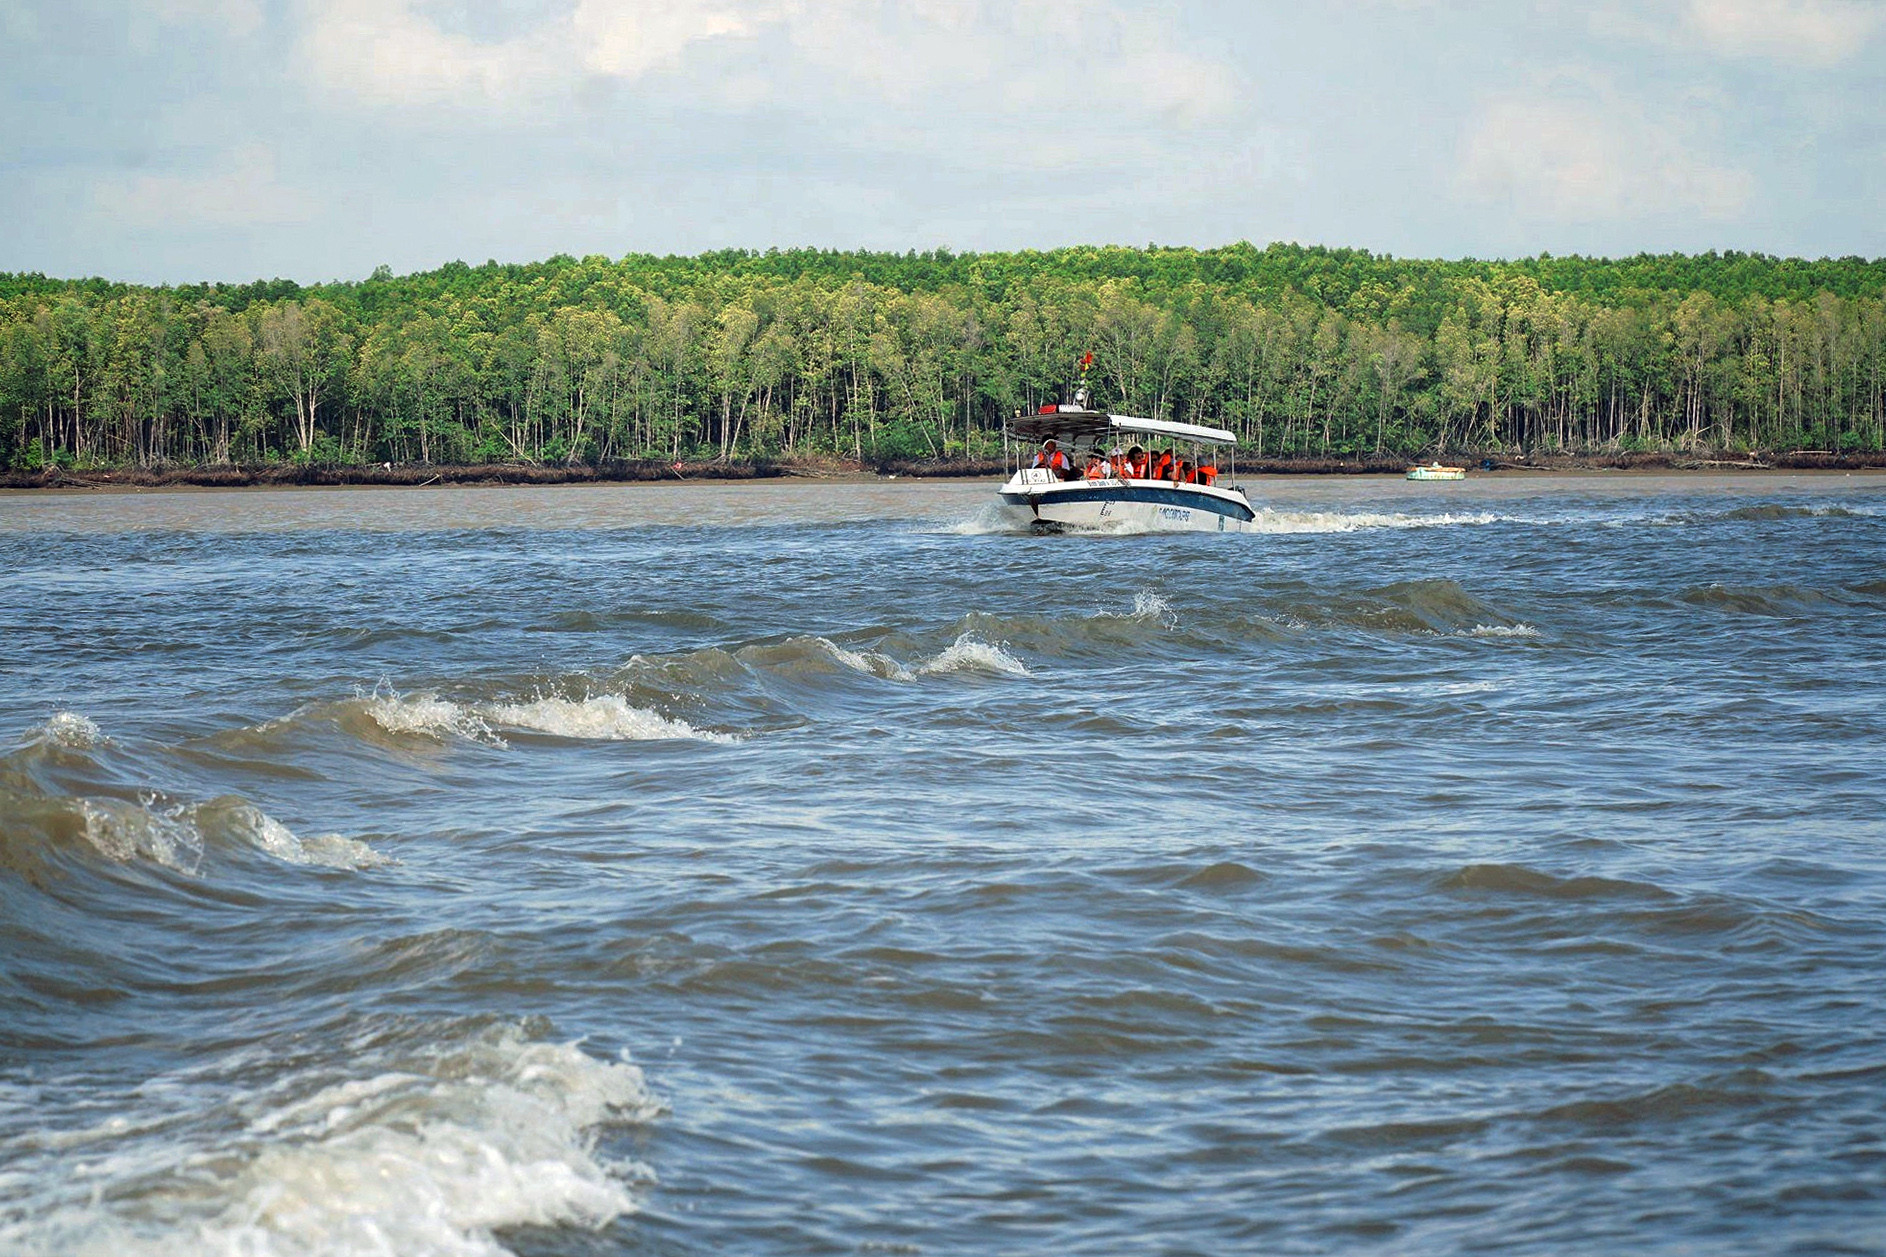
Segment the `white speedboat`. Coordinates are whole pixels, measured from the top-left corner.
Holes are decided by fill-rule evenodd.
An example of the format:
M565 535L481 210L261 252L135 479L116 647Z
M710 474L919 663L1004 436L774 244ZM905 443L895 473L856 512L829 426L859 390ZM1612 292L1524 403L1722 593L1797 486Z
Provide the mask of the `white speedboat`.
M1038 414L1016 416L1004 435L1014 470L998 494L1006 509L1027 513L1027 523L1037 531L1247 531L1256 513L1242 490L1226 482L1234 469L1228 461L1236 436L1227 430L1177 422L1118 415L1091 409L1084 389L1076 392L1076 403L1043 408ZM1164 454L1174 470L1156 475L1150 466L1143 473L1124 465L1124 454L1133 447L1144 450L1155 467ZM1042 452L1046 441L1063 457L1059 464ZM1219 468L1220 452L1227 457L1227 466ZM1096 455L1102 466L1090 467Z
M1445 466L1436 461L1429 464L1410 467L1407 471L1406 478L1413 481L1463 480L1466 473L1465 468L1454 466Z

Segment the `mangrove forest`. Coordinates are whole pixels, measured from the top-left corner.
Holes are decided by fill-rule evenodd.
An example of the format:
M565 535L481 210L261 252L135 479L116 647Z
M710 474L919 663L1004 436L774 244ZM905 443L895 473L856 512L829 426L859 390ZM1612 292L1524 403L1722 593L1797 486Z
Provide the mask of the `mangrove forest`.
M0 469L96 468L247 464L520 463L569 466L631 460L975 459L997 448L1006 416L1066 397L1089 353L1088 381L1098 402L1119 412L1231 427L1251 457L1282 458L1674 451L1713 456L1789 451L1874 452L1886 444L1886 260L1794 260L1736 253L1615 259L1405 260L1354 250L1240 244L1218 249L1093 247L1017 253L728 251L693 257L555 257L534 264L450 264L429 272L304 286L290 281L162 286L0 274Z

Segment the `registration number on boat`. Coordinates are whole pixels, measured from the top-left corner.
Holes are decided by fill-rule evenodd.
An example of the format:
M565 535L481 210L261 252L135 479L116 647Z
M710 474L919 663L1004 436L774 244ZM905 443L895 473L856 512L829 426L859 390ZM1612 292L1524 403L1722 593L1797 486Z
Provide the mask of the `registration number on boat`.
M1166 506L1158 508L1159 517L1180 521L1189 521L1192 513L1190 509Z

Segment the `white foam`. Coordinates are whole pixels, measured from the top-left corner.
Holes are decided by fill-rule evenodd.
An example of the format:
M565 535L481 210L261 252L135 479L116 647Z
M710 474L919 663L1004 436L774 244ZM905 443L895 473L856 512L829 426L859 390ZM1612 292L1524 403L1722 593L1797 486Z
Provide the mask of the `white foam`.
M1163 595L1151 590L1141 590L1136 592L1132 617L1138 619L1155 619L1164 623L1176 616L1170 603Z
M119 863L147 861L184 873L196 873L203 857L203 836L189 807L160 808L154 797L147 796L141 806L120 799L88 798L78 800L83 836L98 852Z
M945 527L941 531L946 534L970 536L980 535L1029 533L1033 519L1022 509L1009 507L999 501L987 503L973 515Z
M846 667L864 674L889 679L908 679L910 673L901 664L887 656L877 652L859 652L850 650L822 637L815 637L813 642Z
M470 740L494 741L495 737L488 725L473 711L455 702L428 693L407 697L381 688L361 698L367 715L384 729L391 733L440 737L456 736Z
M1511 639L1536 639L1544 636L1539 630L1531 626L1523 624L1511 625L1496 625L1478 624L1470 631L1469 635L1478 638Z
M596 1128L609 1121L645 1122L660 1113L637 1066L594 1059L574 1044L531 1043L511 1029L418 1058L367 1052L360 1075L337 1081L302 1074L222 1103L253 1116L239 1132L194 1137L169 1131L201 1129L200 1124L155 1123L131 1130L128 1141L102 1129L84 1152L90 1199L0 1223L0 1248L119 1257L182 1254L278 1255L437 1254L447 1257L493 1257L506 1252L494 1232L519 1225L599 1227L637 1208L630 1187L653 1173L633 1162L607 1165L595 1154ZM162 1093L165 1080L155 1080L139 1093Z
M738 741L732 734L697 729L681 720L669 718L649 709L632 705L621 695L603 694L582 698L540 697L527 703L491 704L479 709L485 719L500 725L536 731L569 738L624 741L688 739L722 743Z
M363 842L336 834L319 835L308 839L299 838L285 825L248 803L236 801L222 806L219 820L230 835L284 862L303 865L348 869L364 869L392 864L392 859L374 850Z
M964 634L958 636L948 647L916 669L917 675L935 675L956 672L974 671L989 672L1016 677L1027 677L1031 675L1025 665L1000 646Z
M68 711L60 711L53 715L29 735L31 739L76 749L89 749L100 745L108 740L98 725L88 717Z
M738 742L735 735L700 729L647 708L633 706L624 696L607 693L576 698L542 695L526 701L464 704L428 692L405 697L383 686L369 695L356 695L365 713L383 729L397 734L447 738L455 737L501 747L507 745L495 727L527 730L566 738L617 741L685 739L722 743Z

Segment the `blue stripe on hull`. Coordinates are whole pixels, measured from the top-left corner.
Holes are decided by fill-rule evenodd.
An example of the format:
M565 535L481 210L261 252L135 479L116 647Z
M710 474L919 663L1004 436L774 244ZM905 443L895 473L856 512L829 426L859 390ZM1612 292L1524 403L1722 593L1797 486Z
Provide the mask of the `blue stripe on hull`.
M1004 503L1020 506L1047 506L1065 503L1110 502L1131 502L1184 507L1225 516L1242 521L1252 520L1256 512L1240 502L1183 490L1150 486L1123 486L1070 489L1039 495L999 493Z

